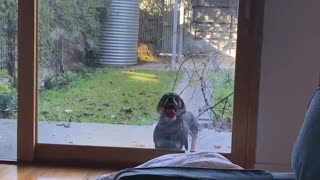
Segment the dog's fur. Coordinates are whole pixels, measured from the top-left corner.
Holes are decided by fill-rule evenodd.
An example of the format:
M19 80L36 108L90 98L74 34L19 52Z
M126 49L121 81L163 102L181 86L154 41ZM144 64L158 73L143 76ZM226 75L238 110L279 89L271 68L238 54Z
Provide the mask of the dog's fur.
M160 117L153 134L153 140L156 148L163 149L167 149L182 150L184 145L185 150L188 150L188 134L190 134L192 139L191 142L191 151L195 151L196 142L198 134L199 125L194 115L190 112L186 111L186 108L184 102L178 94L172 93L167 93L162 96L158 104L157 110L160 115Z

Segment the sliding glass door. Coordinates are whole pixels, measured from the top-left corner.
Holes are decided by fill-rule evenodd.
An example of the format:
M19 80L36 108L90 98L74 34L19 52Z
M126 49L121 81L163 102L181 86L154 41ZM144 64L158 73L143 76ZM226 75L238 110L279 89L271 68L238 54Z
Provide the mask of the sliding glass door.
M221 153L244 167L250 160L246 161L246 153L254 151L254 143L256 114L257 96L251 96L248 92L257 93L259 88L255 86L259 80L259 76L249 77L259 74L260 43L257 39L261 36L261 29L255 29L258 33L248 34L246 22L255 22L262 26L262 3L253 4L243 0L213 1L154 1L96 0L92 1L76 0L65 1L33 0L31 4L18 1L23 5L19 10L21 17L18 25L25 25L25 31L19 35L23 38L19 43L19 52L22 52L21 59L28 59L29 63L20 62L19 67L23 67L19 92L22 98L19 102L19 125L22 129L19 135L19 158L25 160L89 161L110 163L135 164L163 154L187 150ZM164 146L155 148L158 139L180 132L180 127L186 130L183 146L172 147ZM183 117L190 120L194 123L188 127L180 126L172 127L170 121L179 122L184 108L189 112ZM167 93L176 93L181 99L174 97L173 106L167 104L173 96L165 97L165 101L159 101ZM180 144L181 139L171 138L170 143ZM162 124L167 122L167 128L157 131ZM257 53L248 54L250 49L257 49ZM248 16L248 12L258 15L254 17ZM102 156L105 154L114 154L111 156ZM27 148L22 148L23 142ZM27 101L29 106L24 106Z

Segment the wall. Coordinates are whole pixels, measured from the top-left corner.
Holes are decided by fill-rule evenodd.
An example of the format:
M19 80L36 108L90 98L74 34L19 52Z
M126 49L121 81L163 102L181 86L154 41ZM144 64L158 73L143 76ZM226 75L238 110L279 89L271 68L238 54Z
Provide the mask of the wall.
M184 23L185 23L184 41L184 55L188 55L189 53L196 54L209 54L209 55L218 50L228 54L234 57L236 48L237 28L238 16L237 18L238 10L238 0L202 0L200 1L192 1L188 4L185 5L186 7Z
M320 53L320 27L318 6L320 8L320 1L314 0L303 1L295 0L265 0L265 14L264 35L261 70L259 113L258 120L257 148L256 157L256 168L274 170L291 170L290 157L291 159L291 151L303 121L304 115L309 99L317 85L319 80L320 66L319 51Z

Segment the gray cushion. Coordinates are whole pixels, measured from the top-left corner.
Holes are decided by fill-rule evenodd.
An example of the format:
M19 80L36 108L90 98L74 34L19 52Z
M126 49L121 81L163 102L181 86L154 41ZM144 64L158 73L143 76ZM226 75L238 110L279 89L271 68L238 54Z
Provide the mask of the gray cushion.
M267 171L255 170L243 170L221 169L214 169L198 168L176 167L155 167L151 168L141 168L127 169L122 171L114 177L115 180L142 180L146 179L159 180L209 180L207 179L214 180L226 180L224 179L231 180L294 180L294 176L293 173L272 173Z
M292 164L297 180L315 180L320 179L320 89L318 88L314 94L309 105L305 118L304 122L296 143L293 150L292 157Z

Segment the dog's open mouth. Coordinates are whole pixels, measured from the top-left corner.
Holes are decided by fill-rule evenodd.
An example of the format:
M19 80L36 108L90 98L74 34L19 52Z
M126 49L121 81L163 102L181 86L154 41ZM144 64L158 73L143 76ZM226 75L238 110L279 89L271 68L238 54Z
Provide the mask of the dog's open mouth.
M169 118L174 119L176 117L178 109L178 103L174 96L169 96L166 100L163 105L163 111L166 117L167 116Z
M177 112L177 108L172 106L171 107L167 107L165 108L165 112L166 116L170 118L174 118L175 117Z

